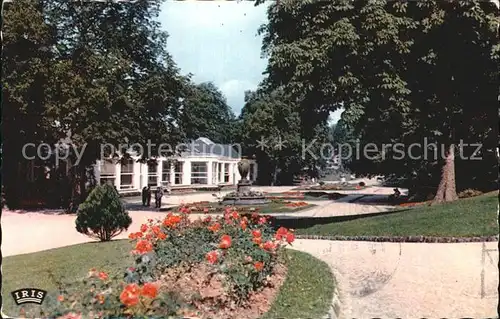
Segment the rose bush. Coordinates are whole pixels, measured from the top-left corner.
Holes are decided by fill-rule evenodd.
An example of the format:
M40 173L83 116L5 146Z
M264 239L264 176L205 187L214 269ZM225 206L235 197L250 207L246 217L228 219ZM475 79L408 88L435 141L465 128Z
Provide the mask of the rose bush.
M228 207L222 216L215 218L208 216L204 219L192 222L188 217L190 210L183 206L178 214L168 213L163 220L149 220L140 227L140 231L129 235L132 246L131 252L135 257L135 265L127 268L124 275L115 276L92 269L87 277L80 282L69 285L60 285L60 292L54 300L46 302L49 307L43 311L44 318L48 312L50 318L181 318L185 316L201 316L208 313L212 316L222 309L241 307L249 303L250 297L269 284L275 268L279 265L284 246L292 243L295 239L294 232L282 227L275 232L269 223L269 217L253 213L243 215ZM193 292L183 289L192 274L198 275ZM210 293L197 292L206 285L212 285Z

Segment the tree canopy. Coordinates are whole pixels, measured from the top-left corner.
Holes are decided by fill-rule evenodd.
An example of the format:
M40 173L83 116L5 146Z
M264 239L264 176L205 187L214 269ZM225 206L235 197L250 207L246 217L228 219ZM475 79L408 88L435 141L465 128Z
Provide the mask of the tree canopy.
M190 94L183 103L183 108L181 118L181 126L186 134L187 138L194 139L201 137L206 137L217 143L235 143L236 125L236 118L221 91L211 82L199 84L193 87Z
M343 121L359 136L361 149L371 142L379 147L373 156L352 159L355 172L367 175L392 174L406 177L412 189L418 184L438 188L439 170L444 167L439 189L447 191L437 195L436 200L452 200L456 198L454 175L456 158L457 164L479 170L472 176L480 179L484 187L492 187L493 174L483 167L497 167L494 151L498 130L495 122L498 93L498 63L499 55L498 32L498 11L494 4L481 1L430 1L408 2L386 1L283 1L279 6L271 5L268 12L269 23L261 28L264 38L263 52L269 57L267 84L271 87L284 87L287 93L298 99L303 114L309 118L326 118L331 111L344 107ZM382 151L383 144L401 144L407 147L417 142L422 148L413 150L414 157L425 156L424 139L429 143L437 143L446 155L438 158L409 158L408 154L400 159L393 147ZM482 143L482 162L453 157L461 140L465 143ZM459 177L463 187L473 184L470 178ZM474 150L467 149L469 156Z

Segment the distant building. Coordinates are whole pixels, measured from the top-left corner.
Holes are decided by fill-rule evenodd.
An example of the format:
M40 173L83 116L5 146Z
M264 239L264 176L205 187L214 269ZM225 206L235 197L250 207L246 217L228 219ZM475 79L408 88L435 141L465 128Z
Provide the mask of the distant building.
M218 186L235 185L241 178L236 165L242 160L241 151L231 145L217 144L206 138L202 137L189 144L188 149L178 156L158 158L154 164L142 163L137 162L138 157L132 155L128 161L120 164L116 159L112 161L100 160L95 167L95 177L100 184L107 183L115 185L120 193L136 192L147 186L154 188L161 185L165 187L169 182L172 189L181 188L208 188ZM248 179L255 182L257 176L257 163L253 160L249 160L251 164Z

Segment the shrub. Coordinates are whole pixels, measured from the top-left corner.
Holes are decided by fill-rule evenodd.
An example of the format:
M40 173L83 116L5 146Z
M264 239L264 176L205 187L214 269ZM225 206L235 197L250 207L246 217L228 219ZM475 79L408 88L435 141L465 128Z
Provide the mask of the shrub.
M458 197L461 198L466 198L478 196L484 193L478 190L472 189L466 189L458 193Z
M101 185L94 188L85 201L77 209L76 230L81 233L93 238L97 238L103 241L108 241L119 234L123 231L128 229L132 222L132 220L124 208L114 187L109 185Z

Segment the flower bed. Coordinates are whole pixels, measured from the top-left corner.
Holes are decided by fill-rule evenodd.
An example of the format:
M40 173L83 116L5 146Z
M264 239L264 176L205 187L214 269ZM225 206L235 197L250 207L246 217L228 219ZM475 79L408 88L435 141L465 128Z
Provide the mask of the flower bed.
M202 318L258 318L266 311L285 276L286 269L281 260L283 247L294 242L294 232L282 227L275 231L271 228L267 217L256 214L243 215L228 208L221 217L215 218L210 217L194 222L189 221L187 208L182 208L180 214L169 213L165 219L156 221L150 220L140 228L139 232L129 235L133 245L132 253L135 257L135 264L128 268L126 273L115 276L93 268L83 281L72 285L61 285L60 294L44 312L52 318L136 318L145 316L149 318L181 318L185 316L196 316Z
M317 190L321 191L330 190L359 190L367 188L366 184L364 186L357 184L359 185L351 184L344 184L338 183L336 184L327 184L311 186L303 187L299 187L295 189L300 190Z
M267 204L256 206L238 206L237 209L240 213L257 212L265 213L294 212L314 205L305 202L301 202L299 204L282 199L284 198L277 197ZM176 210L197 214L223 214L226 209L231 208L230 206L207 202L196 202L192 203L188 203L178 207ZM304 197L296 198L297 199L304 199Z

